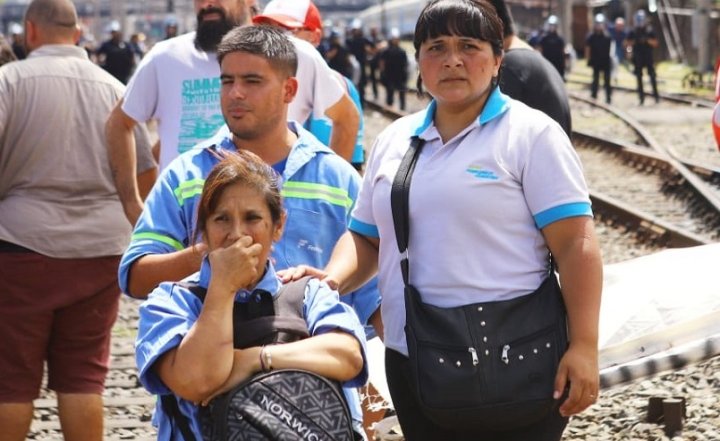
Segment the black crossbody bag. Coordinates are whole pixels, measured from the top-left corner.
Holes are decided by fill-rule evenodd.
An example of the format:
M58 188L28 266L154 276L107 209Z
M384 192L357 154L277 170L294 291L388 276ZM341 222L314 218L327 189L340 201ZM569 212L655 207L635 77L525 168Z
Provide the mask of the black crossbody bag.
M548 276L536 291L528 295L505 301L475 303L457 307L443 308L423 303L421 294L409 281L409 193L411 177L424 142L417 137L413 137L392 185L391 201L394 224L401 259L406 315L405 333L408 347L412 385L418 402L424 414L438 425L453 430L504 430L515 429L539 421L557 408L557 400L553 399L554 381L559 362L568 345L566 310L552 261L549 265Z

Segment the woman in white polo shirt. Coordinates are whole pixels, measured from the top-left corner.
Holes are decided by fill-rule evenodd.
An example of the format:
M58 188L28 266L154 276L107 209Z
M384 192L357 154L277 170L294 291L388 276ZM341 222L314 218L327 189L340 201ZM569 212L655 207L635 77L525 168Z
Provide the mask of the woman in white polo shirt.
M559 440L570 416L582 411L596 400L598 389L598 320L602 278L602 264L594 229L588 192L578 157L560 126L544 114L502 94L497 86L502 56L502 27L493 7L481 0L433 0L423 9L416 26L414 43L422 84L434 99L426 110L393 122L375 141L348 232L339 241L321 277L348 293L378 271L386 348L386 373L391 394L406 440L486 440L541 441ZM410 283L418 289L423 302L443 308L520 298L536 291L548 274L550 253L558 266L568 321L569 346L560 359L553 385L547 384L556 406L544 418L524 426L519 417L516 426L509 429L465 429L438 425L420 408L417 395L407 375L409 367L404 289L391 205L391 187L413 136L424 142L411 182L409 201L409 241ZM485 362L482 355L473 352L473 365ZM299 268L293 276L312 270Z

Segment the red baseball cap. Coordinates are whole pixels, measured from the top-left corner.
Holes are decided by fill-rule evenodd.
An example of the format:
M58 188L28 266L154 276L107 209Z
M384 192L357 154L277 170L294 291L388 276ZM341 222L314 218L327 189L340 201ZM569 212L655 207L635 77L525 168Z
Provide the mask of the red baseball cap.
M294 29L305 28L312 31L322 29L322 19L319 11L312 1L308 0L271 0L267 5L261 14L253 18L253 23L258 24L270 22L289 29Z

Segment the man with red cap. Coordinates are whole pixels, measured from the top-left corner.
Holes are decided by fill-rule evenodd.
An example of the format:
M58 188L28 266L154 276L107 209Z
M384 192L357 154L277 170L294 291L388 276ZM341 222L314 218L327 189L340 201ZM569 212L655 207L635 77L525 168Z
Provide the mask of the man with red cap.
M315 4L309 0L271 0L267 5L261 14L253 18L254 23L274 24L292 31L295 36L309 42L317 47L322 37L322 21L320 13Z

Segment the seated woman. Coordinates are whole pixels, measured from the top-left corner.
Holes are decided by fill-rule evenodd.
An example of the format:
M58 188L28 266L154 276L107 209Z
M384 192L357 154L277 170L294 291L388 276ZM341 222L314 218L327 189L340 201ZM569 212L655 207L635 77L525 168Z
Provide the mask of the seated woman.
M277 295L281 284L269 259L272 244L281 237L285 218L279 188L279 178L274 171L254 154L242 150L226 156L211 172L205 183L198 209L197 227L208 250L200 271L186 279L184 284L164 283L155 289L141 307L136 348L136 357L141 383L153 394L174 394L182 414L188 417L196 439L201 439L197 403L205 403L211 398L230 389L261 370L292 368L302 369L342 382L347 386L362 386L367 380L364 331L353 311L338 299L338 294L323 283L313 280L308 281L302 311L311 337L280 345L233 349L233 302L246 302L257 288ZM154 419L159 430L158 439L183 439L178 426L158 403ZM204 303L184 285L193 283L207 289Z

